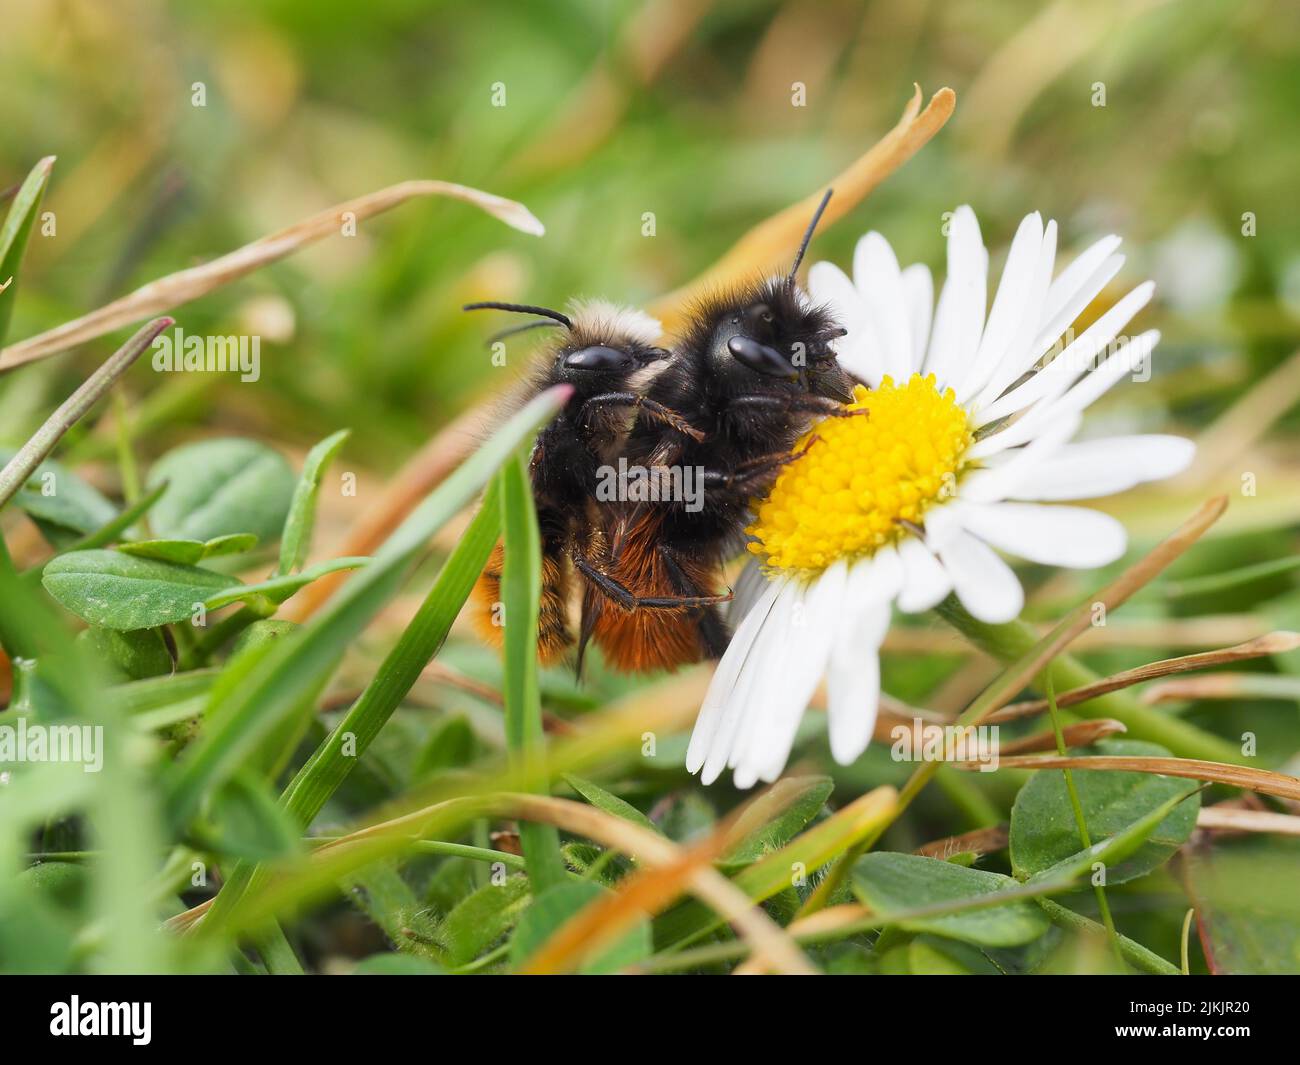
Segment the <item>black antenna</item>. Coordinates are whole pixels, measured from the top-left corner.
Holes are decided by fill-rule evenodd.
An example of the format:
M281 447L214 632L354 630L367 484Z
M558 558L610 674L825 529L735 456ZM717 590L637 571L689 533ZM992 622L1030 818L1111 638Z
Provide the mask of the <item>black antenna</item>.
M553 320L563 325L567 328L572 329L572 323L570 318L560 312L540 306L496 302L492 301L473 303L464 305L462 309L466 311L488 309L498 310L539 315Z
M833 193L833 188L828 188L817 208L806 230L788 277L790 284L794 282L797 271L802 261L813 235L825 209Z
M555 327L561 323L550 319L538 319L504 329L490 336L485 343L488 346L512 336L541 327Z

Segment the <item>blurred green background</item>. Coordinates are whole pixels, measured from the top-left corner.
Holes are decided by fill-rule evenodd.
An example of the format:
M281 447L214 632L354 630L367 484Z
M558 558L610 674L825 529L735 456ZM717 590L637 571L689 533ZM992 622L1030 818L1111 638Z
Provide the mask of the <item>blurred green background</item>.
M1036 208L1059 220L1066 251L1108 230L1123 234L1131 260L1118 280L1129 287L1148 274L1161 282L1159 386L1120 398L1160 422L1163 396L1194 426L1212 420L1245 385L1290 352L1300 328L1300 259L1293 202L1300 141L1300 8L1282 2L968 4L676 0L445 4L417 0L212 2L6 0L0 35L6 118L0 126L0 187L17 182L40 155L59 156L46 207L57 214L57 237L33 238L11 341L72 317L163 273L203 260L334 203L410 177L439 177L523 200L549 228L541 241L510 231L461 203L416 201L365 225L357 240L331 240L180 311L189 332L258 331L263 337L263 382L252 387L195 375L162 383L142 364L128 385L167 426L159 450L192 422L303 443L340 424L353 426L352 454L386 472L470 397L493 385L484 322L458 312L472 296L559 302L579 293L642 302L688 280L755 222L825 182L893 124L914 83L958 92L956 116L923 152L817 244L814 254L847 262L859 233L878 227L908 260L942 265L941 215L963 201L975 206L996 263L1021 215ZM0 383L0 438L12 444L112 345L109 338ZM806 106L792 106L793 83L806 85ZM1255 215L1256 236L1241 235L1243 213ZM642 236L645 211L655 212L656 235ZM492 106L493 84L505 85L505 107ZM205 85L206 106L192 106L196 82Z

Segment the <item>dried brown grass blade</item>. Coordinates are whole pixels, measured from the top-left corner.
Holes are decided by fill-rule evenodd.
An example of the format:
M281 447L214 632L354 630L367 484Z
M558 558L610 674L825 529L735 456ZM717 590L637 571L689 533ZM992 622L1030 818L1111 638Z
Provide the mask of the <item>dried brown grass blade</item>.
M1217 805L1203 808L1198 813L1197 827L1206 830L1246 833L1272 833L1291 836L1300 836L1300 816L1257 810L1235 808Z
M1107 756L1086 757L1036 756L1016 756L999 758L999 768L1044 769L1063 769L1067 768L1106 771L1142 772L1218 783L1293 800L1300 800L1300 779L1271 771L1202 760L1167 757ZM976 769L975 763L952 763L959 768Z
M1300 646L1300 634L1287 631L1275 631L1238 645L1211 651L1154 662L1104 678L1092 683L1060 694L1056 699L1058 707L1068 707L1107 693L1168 675L1223 665L1291 651ZM1043 698L1010 704L989 717L989 722L1003 722L1046 712L1049 704Z
M1112 719L1094 719L1067 726L1061 730L1066 747L1072 748L1089 746L1111 735L1128 731L1123 723ZM1049 731L1036 734L1010 743L999 744L999 758L1003 757L1036 752L1055 751L1057 744L1054 732Z
M462 185L436 180L409 180L339 204L206 263L162 277L86 315L0 350L0 373L55 354L200 297L327 236L339 233L345 214L359 222L419 196L444 196L472 204L520 231L539 236L545 231L541 223L520 203Z
M946 860L957 854L972 853L983 855L996 852L1005 849L1009 842L1009 825L1002 824L930 842L916 849L915 854Z
M780 269L788 269L793 255L826 186L822 186L806 197L751 229L724 256L693 281L654 302L648 309L670 333L680 324L689 306L701 293ZM836 191L825 212L823 226L829 226L852 210L874 189L916 153L943 127L955 108L956 95L949 87L937 91L923 110L921 89L918 85L896 126L854 163L828 183Z
M0 471L0 506L4 505L23 485L58 442L98 401L149 346L156 337L173 323L173 319L164 316L146 324L89 376L53 413Z
M1282 687L1300 683L1300 679L1290 675L1254 673L1222 672L1203 676L1178 679L1154 685L1142 694L1141 700L1149 705L1178 700L1224 700L1274 698L1295 698L1295 690L1284 691Z

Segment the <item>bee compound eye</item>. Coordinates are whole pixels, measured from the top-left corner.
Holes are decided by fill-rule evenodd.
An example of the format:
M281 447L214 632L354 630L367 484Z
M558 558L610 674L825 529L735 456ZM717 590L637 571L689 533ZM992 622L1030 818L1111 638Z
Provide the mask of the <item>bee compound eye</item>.
M598 370L609 370L624 369L632 366L633 362L631 355L625 351L604 345L594 345L571 352L564 357L563 364L568 369Z
M727 348L730 354L748 368L766 376L789 378L796 376L796 370L792 363L773 347L761 343L748 336L736 335L727 340Z

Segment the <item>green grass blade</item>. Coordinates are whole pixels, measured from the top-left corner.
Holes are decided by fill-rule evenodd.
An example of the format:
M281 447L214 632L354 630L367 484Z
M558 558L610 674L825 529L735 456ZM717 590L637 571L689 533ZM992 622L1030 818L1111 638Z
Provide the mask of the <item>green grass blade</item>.
M540 536L523 453L504 465L499 475L505 557L501 586L504 615L504 697L507 746L513 759L526 766L544 742L537 674L537 633L541 583ZM560 854L558 831L552 826L521 822L520 836L534 896L565 879L565 867Z
M281 550L276 576L283 576L302 566L309 553L319 493L324 473L351 433L345 428L317 443L309 452L295 489L281 539Z
M0 232L0 349L4 345L15 301L19 269L55 159L51 156L40 160L28 175L15 196Z

